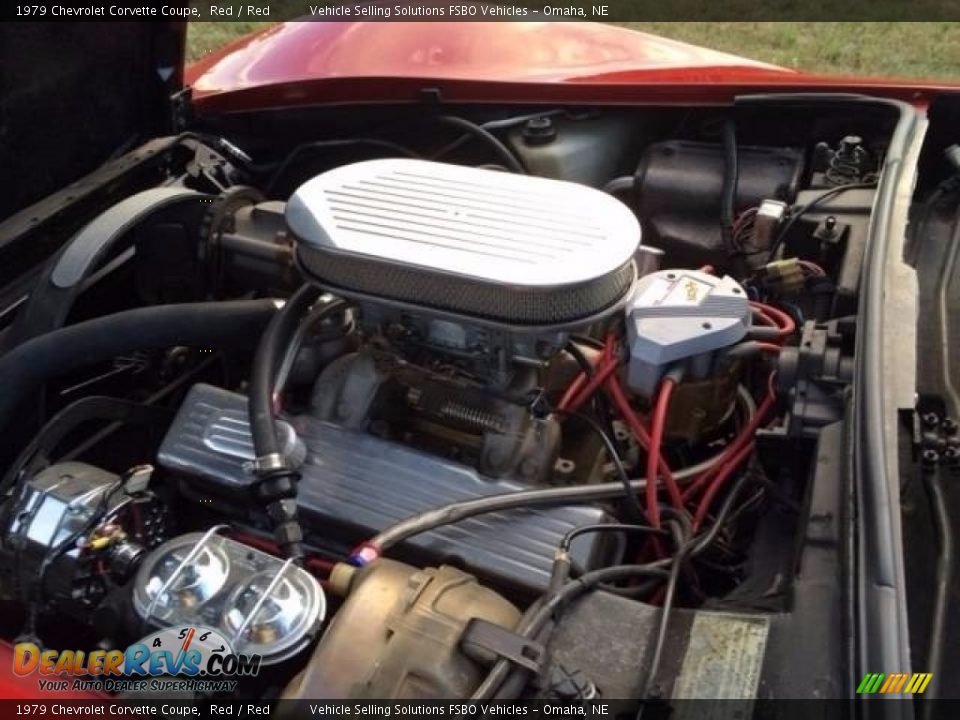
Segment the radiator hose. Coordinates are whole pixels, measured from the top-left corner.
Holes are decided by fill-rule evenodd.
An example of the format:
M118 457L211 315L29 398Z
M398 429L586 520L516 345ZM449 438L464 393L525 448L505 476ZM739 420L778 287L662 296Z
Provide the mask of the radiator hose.
M0 393L0 431L8 428L15 412L28 395L53 378L79 368L107 360L119 354L145 349L157 349L179 345L208 348L234 347L248 343L251 337L256 337L276 314L283 302L271 299L237 301L190 303L139 308L97 318L65 327L28 340L0 357L0 377L3 381L3 389Z

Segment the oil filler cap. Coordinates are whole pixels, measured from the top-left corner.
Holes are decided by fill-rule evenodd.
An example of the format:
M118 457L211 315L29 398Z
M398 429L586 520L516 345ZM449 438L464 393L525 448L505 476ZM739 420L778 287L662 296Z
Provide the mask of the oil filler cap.
M751 319L751 311L745 290L730 276L719 277L700 271L668 269L649 274L639 279L633 294L626 307L626 324L630 352L627 382L633 391L652 396L664 372L673 364L686 361L688 377L702 377L710 372L714 352L738 342L747 334Z

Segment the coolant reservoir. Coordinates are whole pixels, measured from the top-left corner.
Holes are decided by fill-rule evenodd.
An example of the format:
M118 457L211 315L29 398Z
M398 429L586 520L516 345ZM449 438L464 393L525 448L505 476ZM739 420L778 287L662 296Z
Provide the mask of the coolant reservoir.
M524 125L513 129L508 136L511 145L531 174L597 187L601 187L613 177L627 170L621 166L624 158L633 156L629 151L637 135L637 119L615 114L604 114L582 119L573 119L560 116L548 116L531 119Z

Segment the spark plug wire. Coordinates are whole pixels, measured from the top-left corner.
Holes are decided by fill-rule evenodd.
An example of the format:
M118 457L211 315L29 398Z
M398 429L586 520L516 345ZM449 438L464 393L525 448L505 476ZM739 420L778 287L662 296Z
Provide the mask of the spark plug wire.
M767 384L768 388L767 394L751 421L745 426L723 454L719 462L700 476L685 492L684 499L690 502L701 489L706 488L694 514L693 527L695 532L703 521L714 499L732 474L752 452L754 448L754 434L776 401L775 372L770 374Z
M633 433L638 443L649 452L651 445L651 438L643 424L630 404L626 395L616 376L612 375L608 380L607 389L612 400ZM661 454L657 461L658 472L663 478L672 502L676 506L679 500L678 509L683 508L682 499L676 479ZM646 494L649 498L649 489Z
M750 301L750 305L756 316L768 325L778 328L778 335L782 342L796 331L796 323L790 315L770 305L754 301Z
M660 385L652 417L649 448L648 449L646 470L647 484L646 488L647 512L655 528L659 526L659 512L656 508L657 504L658 471L662 457L661 448L666 422L666 417L672 392L676 384L676 379L667 376ZM677 509L683 509L683 500L675 481L667 481L667 486L671 501Z
M586 402L590 399L620 365L616 358L609 358L602 360L594 376L584 383L579 383L580 388L570 388L574 390L574 396L565 403L567 399L566 393L557 409L565 411L576 411ZM586 377L582 373L576 380Z

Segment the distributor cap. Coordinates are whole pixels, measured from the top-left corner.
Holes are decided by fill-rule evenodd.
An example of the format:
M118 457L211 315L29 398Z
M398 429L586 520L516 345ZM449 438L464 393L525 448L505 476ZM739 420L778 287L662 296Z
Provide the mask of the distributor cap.
M626 309L626 321L630 352L629 384L636 391L647 394L651 393L668 365L688 359L700 359L716 350L727 347L742 340L750 327L751 311L745 290L730 276L718 277L701 271L685 270L662 270L640 278ZM694 370L697 375L706 369L701 361Z

